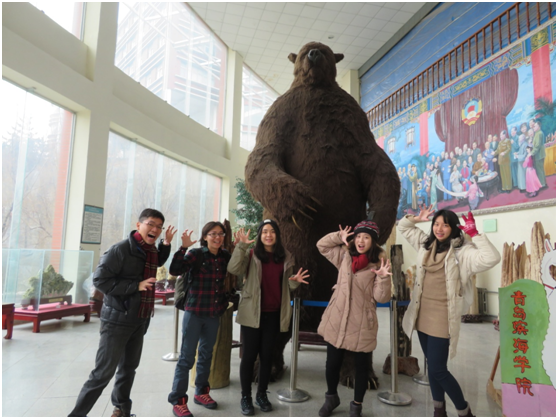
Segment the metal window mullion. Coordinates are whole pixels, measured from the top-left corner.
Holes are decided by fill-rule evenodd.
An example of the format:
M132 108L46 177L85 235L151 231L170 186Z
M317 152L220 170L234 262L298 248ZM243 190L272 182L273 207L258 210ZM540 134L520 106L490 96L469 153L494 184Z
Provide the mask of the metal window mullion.
M131 223L131 216L133 205L134 174L135 170L136 150L137 146L136 142L132 141L131 142L128 159L128 170L127 183L125 197L124 222L123 222L122 239L126 238L128 236L129 230Z
M163 185L163 181L164 155L162 154L158 154L157 163L156 183L155 186L155 208L161 209L161 201Z
M207 172L203 171L201 176L200 189L200 195L199 218L199 225L198 230L200 233L200 238L205 221L204 222L205 214L206 195L207 191Z
M20 226L23 206L23 202L25 183L25 173L27 157L28 141L28 137L25 131L26 119L27 101L29 93L25 91L24 98L23 115L21 121L21 130L18 151L18 161L16 171L14 190L14 195L12 207L12 214L10 226L10 235L8 245L9 249L19 248Z

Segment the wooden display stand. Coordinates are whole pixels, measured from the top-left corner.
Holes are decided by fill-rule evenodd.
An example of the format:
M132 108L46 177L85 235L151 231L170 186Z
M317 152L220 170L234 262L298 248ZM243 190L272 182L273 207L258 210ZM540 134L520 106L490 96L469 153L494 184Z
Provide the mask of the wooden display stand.
M60 319L64 317L84 314L84 322L90 322L91 310L90 305L86 304L58 305L59 304L46 304L40 306L40 310L21 309L14 309L14 320L31 321L33 322L33 333L40 333L40 322L45 320L56 319Z
M230 367L232 343L233 315L233 304L230 302L227 309L221 317L216 342L213 349L213 355L210 372L209 381L211 389L217 389L225 387L230 384ZM190 379L190 386L195 387L197 355L194 365L191 370Z
M12 337L14 318L14 303L8 303L6 304L2 304L2 329L7 331L7 335L3 338L7 339L11 339Z
M174 300L174 290L172 291L155 291L155 296L156 300L158 298L162 299L163 305L166 305L167 299L173 298Z

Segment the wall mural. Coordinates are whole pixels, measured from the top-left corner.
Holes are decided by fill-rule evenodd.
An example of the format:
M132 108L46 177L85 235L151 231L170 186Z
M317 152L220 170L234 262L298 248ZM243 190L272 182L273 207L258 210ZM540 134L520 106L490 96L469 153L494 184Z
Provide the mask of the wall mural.
M458 212L473 210L503 210L517 208L516 204L555 205L556 190L556 24L553 23L476 70L443 89L395 119L373 130L377 142L385 150L397 169L402 185L397 218L401 218L407 214L418 214L420 206L433 204L436 209L446 208Z

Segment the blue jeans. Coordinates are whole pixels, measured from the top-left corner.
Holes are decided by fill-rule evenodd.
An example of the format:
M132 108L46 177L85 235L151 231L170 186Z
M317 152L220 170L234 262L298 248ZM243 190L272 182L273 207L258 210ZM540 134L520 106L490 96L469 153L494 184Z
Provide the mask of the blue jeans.
M186 396L189 382L189 373L194 364L197 348L198 354L198 360L196 365L195 394L197 395L201 394L203 388L209 385L209 378L214 346L216 341L220 317L211 317L199 316L189 311L185 311L183 319L183 330L181 350L178 362L176 366L172 389L168 397L168 402L174 405L178 403L179 399Z
M101 321L99 349L96 355L95 367L81 390L74 409L68 416L86 416L93 407L99 397L114 375L117 368L115 384L111 396L111 400L114 406L120 408L125 415L129 416L132 403L130 395L135 376L135 371L139 365L142 351L144 335L149 327L149 318L145 321L127 325L115 324Z
M435 401L442 402L446 400L444 394L446 392L458 410L466 410L468 405L464 398L463 393L457 381L449 371L447 367L447 363L449 354L449 339L434 337L418 331L418 335L421 346L427 360L429 381L433 399Z

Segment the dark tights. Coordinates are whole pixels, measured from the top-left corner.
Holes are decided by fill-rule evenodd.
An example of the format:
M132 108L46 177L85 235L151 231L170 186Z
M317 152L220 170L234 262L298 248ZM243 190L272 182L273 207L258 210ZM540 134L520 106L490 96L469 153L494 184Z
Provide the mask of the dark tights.
M242 393L243 396L251 396L251 388L254 366L256 360L259 354L260 366L258 380L258 392L266 392L271 374L273 350L275 346L277 337L280 331L280 312L262 312L260 316L260 323L259 328L254 328L245 326L241 326L241 330L243 342L243 352L240 367L240 378Z
M444 393L446 392L458 410L466 410L468 405L464 398L462 391L457 381L449 371L447 365L449 350L449 339L434 337L418 331L418 335L421 346L427 360L429 381L433 399L435 401L443 402L445 399Z
M326 376L326 380L328 388L327 394L336 394L339 381L340 372L344 356L346 352L352 353L354 357L355 376L354 395L354 401L358 403L362 403L368 386L367 366L367 360L370 356L370 352L366 353L362 352L353 352L343 349L339 349L328 343L327 344Z

